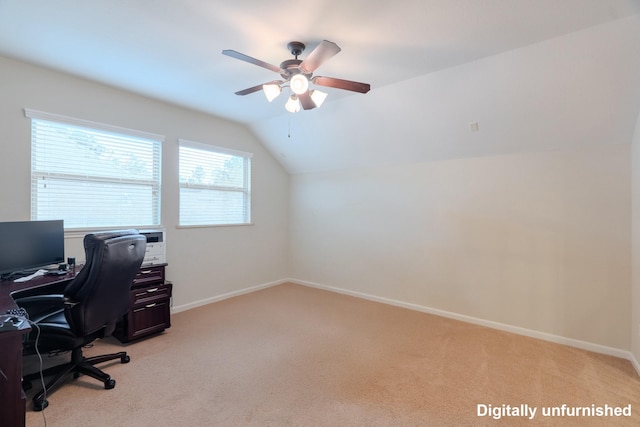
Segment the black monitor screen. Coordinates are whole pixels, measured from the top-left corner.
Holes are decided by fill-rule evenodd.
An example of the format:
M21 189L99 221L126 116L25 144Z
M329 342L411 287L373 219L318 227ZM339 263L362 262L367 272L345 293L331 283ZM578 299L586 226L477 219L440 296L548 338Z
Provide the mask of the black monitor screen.
M46 221L0 222L0 274L4 275L54 264L64 262L64 229L63 220L50 220Z

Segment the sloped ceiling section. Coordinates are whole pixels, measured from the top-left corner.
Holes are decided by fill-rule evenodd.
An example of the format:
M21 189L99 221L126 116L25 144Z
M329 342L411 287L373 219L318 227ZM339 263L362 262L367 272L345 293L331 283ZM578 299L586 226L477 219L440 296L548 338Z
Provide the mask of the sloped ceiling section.
M291 173L312 172L370 166L577 147L595 144L630 144L640 105L640 17L636 16L573 33L518 49L378 88L365 96L345 98L307 114L283 116L262 120L251 126ZM471 131L472 122L477 124L477 131Z
M630 107L637 106L637 56L637 15L640 11L640 0L348 0L322 0L295 3L289 0L244 0L240 3L220 0L58 0L54 2L0 0L0 54L247 124L292 173L412 160L437 159L528 149L534 140L537 148L570 143L587 143L602 135L608 142L619 139ZM276 65L291 57L285 46L294 39L307 43L307 54L324 39L336 42L343 50L320 67L315 74L371 83L372 91L365 95L331 89L323 107L292 116L283 109L284 96L269 104L260 93L239 97L233 92L278 78L276 73L220 54L223 49L232 49ZM479 132L469 135L467 128L469 121L478 121ZM584 105L593 100L612 105Z

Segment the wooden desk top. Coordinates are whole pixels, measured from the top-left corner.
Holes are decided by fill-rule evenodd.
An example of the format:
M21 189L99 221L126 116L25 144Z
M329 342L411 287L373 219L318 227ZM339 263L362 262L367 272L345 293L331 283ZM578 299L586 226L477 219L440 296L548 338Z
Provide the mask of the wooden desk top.
M63 285L69 282L80 270L81 266L76 266L75 271L71 270L64 275L49 276L49 275L40 276L24 282L4 281L0 281L0 314L5 314L8 310L18 308L12 296L12 294L35 290L39 288L49 287L57 285Z

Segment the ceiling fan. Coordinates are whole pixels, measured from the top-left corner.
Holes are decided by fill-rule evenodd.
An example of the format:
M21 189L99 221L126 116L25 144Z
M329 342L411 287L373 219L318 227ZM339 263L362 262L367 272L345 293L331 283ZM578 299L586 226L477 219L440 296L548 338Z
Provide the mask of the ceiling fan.
M337 54L341 50L338 45L324 39L303 61L297 58L305 49L305 44L295 41L288 43L287 47L295 59L284 60L279 67L232 50L222 50L223 54L267 69L279 73L283 80L275 80L239 91L234 94L242 96L263 90L269 102L276 98L284 87L289 87L292 93L285 105L286 109L291 112L297 112L301 108L309 110L321 105L328 94L315 89L309 90L309 84L347 90L362 93L366 93L371 89L369 84L329 77L313 76L313 72L323 63Z

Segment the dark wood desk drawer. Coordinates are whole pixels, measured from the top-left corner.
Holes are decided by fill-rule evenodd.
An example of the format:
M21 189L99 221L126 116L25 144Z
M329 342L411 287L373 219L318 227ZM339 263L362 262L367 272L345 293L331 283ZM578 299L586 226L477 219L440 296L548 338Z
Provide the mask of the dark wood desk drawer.
M134 289L131 292L131 306L134 308L140 305L144 305L152 303L159 300L168 299L171 297L171 283L162 283L164 284L159 284L149 287Z
M148 286L155 283L163 283L165 280L165 265L159 265L157 266L141 267L139 272L137 273L132 285L132 289L133 288L144 286Z
M127 319L129 330L129 336L125 338L125 342L154 333L163 331L165 329L170 327L170 300L166 298L162 300L132 308Z
M171 326L170 319L170 309L172 293L172 283L165 280L165 264L141 267L132 285L130 292L130 310L118 324L113 334L117 338L122 342L127 342L155 333L160 332Z

